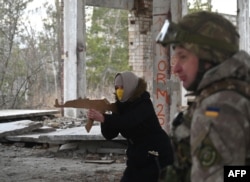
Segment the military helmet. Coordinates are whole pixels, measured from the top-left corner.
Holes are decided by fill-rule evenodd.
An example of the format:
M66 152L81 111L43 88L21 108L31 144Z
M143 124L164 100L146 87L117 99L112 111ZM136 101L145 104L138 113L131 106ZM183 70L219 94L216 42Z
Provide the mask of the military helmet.
M177 24L171 23L166 20L166 21L157 37L156 41L164 46L171 44L180 45L196 54L200 59L212 62L218 64L230 57L239 50L239 35L237 31L235 26L229 21L221 15L211 12L201 11L184 16Z

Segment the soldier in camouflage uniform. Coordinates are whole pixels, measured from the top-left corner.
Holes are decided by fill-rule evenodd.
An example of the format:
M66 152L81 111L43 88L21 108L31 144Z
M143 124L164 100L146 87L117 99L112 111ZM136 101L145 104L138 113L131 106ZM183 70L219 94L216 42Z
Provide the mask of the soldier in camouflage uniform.
M244 51L239 50L239 35L233 24L217 13L205 12L197 12L183 17L178 24L170 23L166 21L160 33L157 38L157 42L165 46L171 44L174 50L174 55L176 62L173 69L183 83L184 88L195 96L195 101L189 108L187 113L184 118L190 116L191 119L188 119L183 122L174 122L174 136L173 140L175 145L177 160L175 165L168 169L167 174L162 178L166 181L218 182L223 182L223 167L229 165L249 165L250 145L250 55ZM186 147L181 158L179 157L180 149ZM181 169L186 177L180 177ZM189 176L188 166L191 170L190 177ZM183 141L188 141L184 146ZM185 159L183 164L181 159ZM185 130L179 129L185 127Z

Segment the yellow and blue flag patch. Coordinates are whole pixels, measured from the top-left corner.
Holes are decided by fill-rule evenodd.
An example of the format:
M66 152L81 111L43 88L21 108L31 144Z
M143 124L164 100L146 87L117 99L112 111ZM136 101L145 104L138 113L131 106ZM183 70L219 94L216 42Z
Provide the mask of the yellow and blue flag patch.
M216 107L207 107L206 111L205 112L205 116L212 117L218 117L219 115L219 113L220 109Z

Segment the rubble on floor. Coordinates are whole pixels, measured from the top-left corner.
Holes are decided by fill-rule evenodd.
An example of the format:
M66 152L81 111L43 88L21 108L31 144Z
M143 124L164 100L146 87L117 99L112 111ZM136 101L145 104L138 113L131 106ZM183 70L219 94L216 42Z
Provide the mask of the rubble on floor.
M45 116L38 115L40 116L33 120L32 117L24 120L20 119L15 120L13 116L11 119L13 120L4 123L1 119L0 126L0 142L8 144L9 143L25 147L29 145L35 145L32 147L47 147L48 156L65 155L72 155L72 158L77 157L83 158L86 162L101 163L125 162L125 157L126 143L123 137L121 135L113 141L109 141L105 140L102 135L98 123L94 125L89 133L85 130L86 119L84 118L53 117L45 115ZM33 118L35 113L32 113Z

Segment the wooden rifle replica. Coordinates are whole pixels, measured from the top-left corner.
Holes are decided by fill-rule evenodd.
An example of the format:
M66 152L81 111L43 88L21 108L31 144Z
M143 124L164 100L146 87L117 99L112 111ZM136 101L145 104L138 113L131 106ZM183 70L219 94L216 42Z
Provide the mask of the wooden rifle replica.
M107 99L91 100L87 98L81 99L83 98L77 98L79 99L67 101L63 104L59 104L58 99L55 100L55 104L54 106L59 108L60 106L61 108L64 107L81 108L84 109L94 109L102 113L102 114L109 111L113 112L117 112L116 106L115 103L109 103L109 101ZM88 119L87 123L86 123L85 127L87 131L88 133L92 127L94 121L92 119Z

